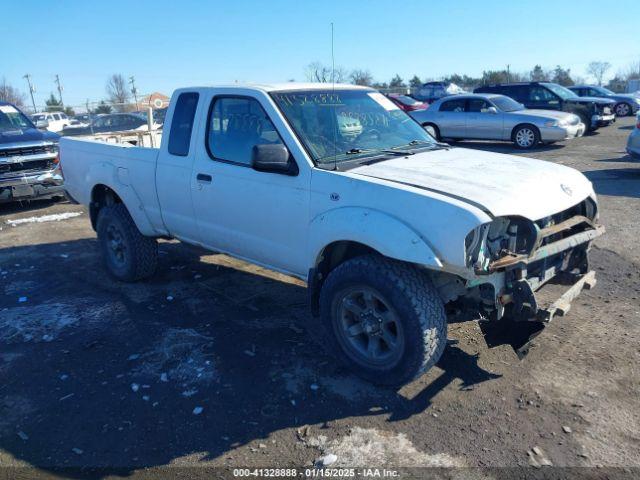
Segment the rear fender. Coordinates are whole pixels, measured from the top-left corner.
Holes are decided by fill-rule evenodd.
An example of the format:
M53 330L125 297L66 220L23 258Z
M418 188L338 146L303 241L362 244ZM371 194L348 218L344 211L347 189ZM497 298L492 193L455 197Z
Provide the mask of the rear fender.
M89 169L87 177L93 179L94 183L91 194L91 201L94 202L94 195L97 187L101 185L110 189L118 196L127 209L134 222L141 233L146 236L158 236L159 234L153 226L148 217L145 211L143 203L135 190L129 181L128 174L128 169L119 168L111 164L101 162L94 165Z

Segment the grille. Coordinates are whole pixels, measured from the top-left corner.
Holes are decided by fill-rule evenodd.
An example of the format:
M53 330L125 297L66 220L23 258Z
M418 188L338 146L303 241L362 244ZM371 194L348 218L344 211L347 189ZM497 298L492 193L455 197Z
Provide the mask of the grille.
M32 146L19 147L7 149L0 149L0 158L3 158L17 156L25 156L43 154L49 153L53 153L57 152L57 145L51 144L50 145Z
M0 174L3 174L19 172L26 173L33 172L50 170L54 168L54 164L52 160L37 160L35 161L27 161L18 163L14 163L4 164L0 163Z
M539 220L535 222L540 229L558 224L572 217L579 215L584 216L594 221L596 214L596 204L589 198L568 209L545 218ZM561 232L555 235L548 237L543 240L542 245L554 242L589 228L586 224L581 224L568 231Z

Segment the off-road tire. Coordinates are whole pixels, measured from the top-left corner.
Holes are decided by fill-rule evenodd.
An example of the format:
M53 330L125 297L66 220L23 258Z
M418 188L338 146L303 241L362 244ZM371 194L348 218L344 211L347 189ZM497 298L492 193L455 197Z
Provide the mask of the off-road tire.
M141 234L124 205L120 203L103 207L99 213L97 223L97 232L100 249L104 263L109 273L118 280L129 282L134 282L151 276L156 272L158 261L158 250L157 241L153 238L147 237ZM123 244L126 248L123 261L119 264L110 252L109 240L107 232L109 228L113 228L120 232Z
M325 342L330 353L361 378L376 384L395 386L403 385L422 375L438 361L445 349L447 337L447 321L443 303L427 275L413 266L377 255L371 254L353 258L343 263L330 272L321 289L320 296L320 317L325 335ZM396 364L387 368L368 368L356 362L346 353L338 340L332 305L335 297L340 291L352 285L367 285L382 293L396 311L401 322L404 335L404 352Z

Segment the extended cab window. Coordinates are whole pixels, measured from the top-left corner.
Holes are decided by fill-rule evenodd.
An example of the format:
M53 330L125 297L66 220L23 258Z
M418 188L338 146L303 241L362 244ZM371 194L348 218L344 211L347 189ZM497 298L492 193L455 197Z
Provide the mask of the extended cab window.
M244 165L250 165L253 147L259 144L279 144L283 143L273 124L257 100L251 98L237 97L220 97L215 99L210 113L208 133L208 150L214 158Z
M173 115L169 137L168 152L173 155L184 156L188 155L195 114L199 98L199 94L195 92L187 92L179 95Z
M457 99L455 100L449 100L442 103L438 111L447 112L464 112L466 100L462 99Z

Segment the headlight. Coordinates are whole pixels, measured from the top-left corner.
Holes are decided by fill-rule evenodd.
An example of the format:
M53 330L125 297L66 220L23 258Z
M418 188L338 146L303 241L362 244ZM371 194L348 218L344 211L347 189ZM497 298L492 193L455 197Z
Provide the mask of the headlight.
M544 124L545 127L555 127L559 125L558 121L554 120L550 120L552 121L546 121Z
M497 217L491 222L478 226L468 234L465 240L465 258L467 266L474 268L476 273L491 273L491 263L503 257L511 255L529 255L534 248L537 236L537 230L535 224L529 220L521 217Z

